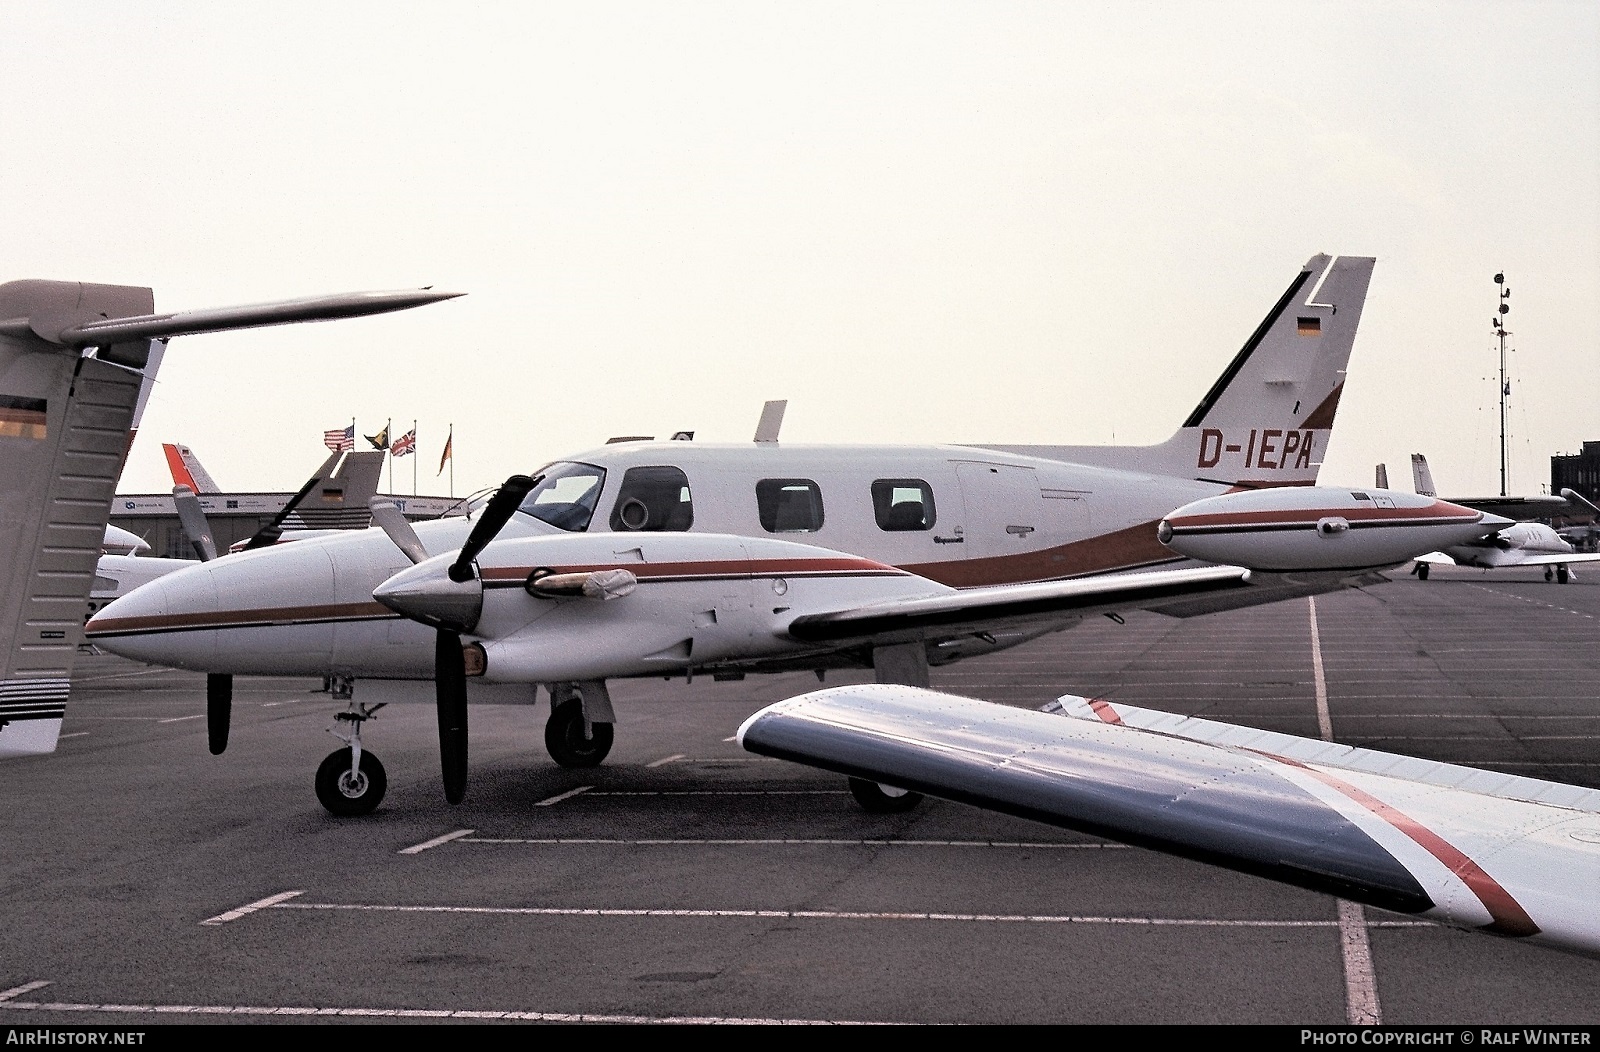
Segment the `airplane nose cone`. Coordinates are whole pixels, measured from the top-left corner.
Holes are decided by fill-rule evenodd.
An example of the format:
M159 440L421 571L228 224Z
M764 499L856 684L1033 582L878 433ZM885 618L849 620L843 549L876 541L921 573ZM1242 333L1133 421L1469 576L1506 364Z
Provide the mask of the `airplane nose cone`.
M144 584L102 608L85 626L85 637L100 648L126 658L174 667L206 669L214 653L214 633L191 630L211 618L218 606L215 582L199 563Z
M397 573L372 592L373 598L391 609L412 620L458 632L470 632L477 624L482 612L483 594L481 581L475 578L464 582L453 582L446 572L452 556L429 560Z

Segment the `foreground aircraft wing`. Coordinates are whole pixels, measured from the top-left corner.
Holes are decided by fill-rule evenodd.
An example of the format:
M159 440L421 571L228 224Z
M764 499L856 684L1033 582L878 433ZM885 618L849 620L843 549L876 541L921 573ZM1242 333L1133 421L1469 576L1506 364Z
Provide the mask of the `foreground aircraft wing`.
M1591 957L1600 954L1600 793L1594 790L1389 754L1105 702L1065 696L1045 711L1030 711L904 686L860 685L818 691L766 707L741 726L738 739L748 750L1151 848L1464 928L1523 939Z

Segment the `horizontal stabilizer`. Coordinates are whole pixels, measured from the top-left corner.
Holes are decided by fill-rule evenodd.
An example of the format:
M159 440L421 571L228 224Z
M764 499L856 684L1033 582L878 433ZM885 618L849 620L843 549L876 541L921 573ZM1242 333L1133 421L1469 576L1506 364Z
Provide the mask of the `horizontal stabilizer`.
M59 327L49 324L50 316L0 321L0 332L16 336L27 330L49 342L77 348L267 326L358 317L396 311L455 298L464 293L438 292L428 289L339 294L251 305L146 315L82 322Z

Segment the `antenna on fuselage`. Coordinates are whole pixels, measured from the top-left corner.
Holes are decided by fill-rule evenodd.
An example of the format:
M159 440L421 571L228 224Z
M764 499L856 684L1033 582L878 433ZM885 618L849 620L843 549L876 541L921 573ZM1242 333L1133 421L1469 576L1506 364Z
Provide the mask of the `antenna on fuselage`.
M788 400L769 400L765 402L753 441L757 443L777 443Z

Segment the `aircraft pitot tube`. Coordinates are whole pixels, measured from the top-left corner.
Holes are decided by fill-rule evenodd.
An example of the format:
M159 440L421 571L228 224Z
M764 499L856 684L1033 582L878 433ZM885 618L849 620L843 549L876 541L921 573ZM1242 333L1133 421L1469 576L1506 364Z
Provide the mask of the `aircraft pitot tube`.
M1236 492L1195 501L1170 513L1157 528L1162 543L1191 558L1267 571L1326 571L1395 566L1436 549L1478 541L1512 525L1513 521L1426 496L1387 490L1322 487L1285 487Z

